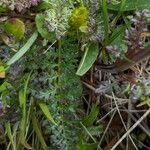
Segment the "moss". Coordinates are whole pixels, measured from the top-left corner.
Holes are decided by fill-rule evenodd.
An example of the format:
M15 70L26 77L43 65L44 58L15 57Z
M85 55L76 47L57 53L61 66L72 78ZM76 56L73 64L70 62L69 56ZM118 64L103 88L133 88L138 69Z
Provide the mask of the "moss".
M4 26L5 32L9 35L13 35L16 39L17 41L22 39L24 35L25 31L25 26L23 22L19 19L15 18L12 18L6 21Z

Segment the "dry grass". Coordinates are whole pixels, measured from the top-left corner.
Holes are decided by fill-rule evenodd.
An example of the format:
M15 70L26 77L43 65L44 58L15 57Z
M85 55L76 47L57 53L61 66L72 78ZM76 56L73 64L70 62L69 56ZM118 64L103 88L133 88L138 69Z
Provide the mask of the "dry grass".
M128 150L132 148L138 150L139 145L144 148L146 149L150 149L150 148L137 138L136 131L143 133L148 138L150 138L150 131L149 127L147 123L147 118L150 113L150 104L147 104L142 107L138 108L136 104L132 103L132 101L128 98L122 97L118 97L113 91L110 93L104 93L97 96L97 94L95 97L95 93L97 85L98 84L102 81L109 81L109 83L113 83L112 79L116 79L116 76L119 77L118 75L114 75L105 73L103 73L100 71L93 72L93 70L89 76L89 81L87 78L82 82L85 87L90 91L89 93L89 97L87 101L88 105L96 99L96 103L100 106L101 112L100 116L97 120L97 124L104 124L105 128L102 135L100 136L99 143L99 149L103 147L103 149L107 150L109 149L114 150L118 148L120 149L124 149ZM149 59L148 59L132 67L130 72L136 76L140 76L147 77L150 75L149 63L150 63ZM128 72L123 74L128 75ZM125 81L123 83L127 82L129 81Z

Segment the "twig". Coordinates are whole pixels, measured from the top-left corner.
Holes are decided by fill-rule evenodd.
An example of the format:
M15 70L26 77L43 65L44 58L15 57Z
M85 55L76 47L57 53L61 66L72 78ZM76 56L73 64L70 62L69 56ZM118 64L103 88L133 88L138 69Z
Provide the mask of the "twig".
M101 143L109 127L109 126L113 119L115 114L116 114L116 111L114 111L109 122L108 123L106 128L101 138L97 149L98 150L98 148L100 148Z
M115 111L116 111L116 107L112 109L108 112L108 113L98 120L97 119L97 123L101 122L102 120L106 118L109 114Z
M132 116L128 115L127 126L127 131L130 127L131 123L131 117ZM126 150L130 149L129 148L129 137L127 135L126 144ZM128 110L131 110L132 108L132 106L131 101L128 101ZM129 112L129 114L130 114L130 113Z
M87 133L96 144L96 140L91 134L88 130L83 124L84 123L80 122L81 126L84 128Z
M43 53L44 54L57 42L57 40L55 40Z
M123 119L119 110L115 97L113 91L112 94L113 95L115 104L119 115L123 125L127 133L127 131L128 131ZM138 150L138 149L135 144L131 136L129 135L131 134L128 135L132 143L137 150Z
M147 113L146 111L141 118L127 131L118 141L112 148L111 150L115 150L116 148L126 137L128 135L138 126L141 121L142 123L142 120L146 118L150 113L150 108L148 111L147 109Z
M129 99L126 99L115 97L116 100L121 101L127 101L128 103ZM105 94L106 97L112 99L114 99L114 97L107 94Z
M142 110L129 110L125 109L127 110L123 109L120 109L120 111L128 112L135 113L146 112L147 110L146 109Z
M87 83L83 81L82 82L86 87L95 92L96 88L95 88Z
M150 131L145 128L147 127L145 127L140 123L139 122L139 126L149 137L150 139ZM132 114L127 111L126 112L131 116L132 120L135 120L133 121L137 122L137 120Z

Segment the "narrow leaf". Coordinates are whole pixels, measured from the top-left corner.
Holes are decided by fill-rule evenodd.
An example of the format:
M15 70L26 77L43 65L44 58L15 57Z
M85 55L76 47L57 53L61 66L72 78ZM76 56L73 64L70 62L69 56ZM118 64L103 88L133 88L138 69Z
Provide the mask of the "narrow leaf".
M42 100L40 103L39 101L39 106L43 112L45 116L46 116L48 120L52 122L53 124L57 125L54 120L51 114L47 105L46 106L46 102L45 104Z
M19 99L20 107L23 107L25 105L25 101L24 92L25 91L21 90L19 92Z
M36 118L34 113L32 113L32 121L33 127L39 140L41 144L43 149L45 150L47 146L45 142L44 137L43 138L42 132L38 125L39 123L37 119L38 118Z
M118 28L114 29L113 33L109 40L108 45L109 45L117 38L122 34L124 34L124 32L127 27L124 25L120 26Z
M10 122L6 122L5 126L6 128L7 134L12 146L12 148L13 150L17 150L16 147L16 143L15 145L14 139L12 134Z
M102 0L102 7L103 15L102 16L104 25L105 35L105 44L106 44L108 40L109 30L109 17L107 7L107 1L106 0Z
M22 110L22 117L20 121L20 126L18 127L20 127L19 142L20 144L25 145L23 146L27 148L28 146L28 149L32 149L30 145L26 142L26 138L25 134L26 134L27 118L26 103L26 99L27 89L31 75L31 72L28 76L28 77L24 85L24 89L21 89L19 92L19 98L20 106ZM19 143L18 146L19 148Z
M5 70L4 66L0 64L0 78L5 78Z
M37 38L38 34L36 30L24 46L10 59L6 64L9 66L11 65L21 58L30 48L33 44Z
M97 117L97 116L99 112L99 110L97 106L93 104L92 107L90 114L87 116L85 118L82 122L84 126L85 124L86 128L87 126L91 126Z
M9 83L5 81L4 83L0 85L0 92L2 92L6 90L7 90L10 85Z
M81 143L83 144L78 144L77 146L77 150L93 150L97 149L98 145L98 143Z

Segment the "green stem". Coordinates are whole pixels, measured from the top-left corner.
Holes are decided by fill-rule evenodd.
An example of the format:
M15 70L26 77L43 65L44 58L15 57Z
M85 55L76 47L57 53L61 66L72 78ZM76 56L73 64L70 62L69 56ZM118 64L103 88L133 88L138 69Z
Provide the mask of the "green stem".
M60 87L60 81L61 69L61 65L60 67L61 63L61 40L59 40L58 43L58 53L59 51L58 58L58 87Z
M104 46L105 44L106 46L109 40L108 37L109 39L109 17L107 7L107 1L106 0L102 0L102 6L103 16L104 28L105 32L104 30L105 34Z

